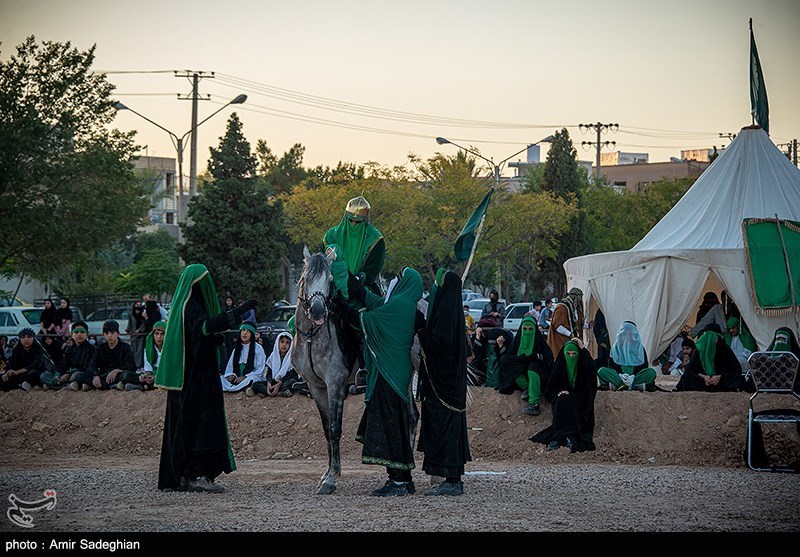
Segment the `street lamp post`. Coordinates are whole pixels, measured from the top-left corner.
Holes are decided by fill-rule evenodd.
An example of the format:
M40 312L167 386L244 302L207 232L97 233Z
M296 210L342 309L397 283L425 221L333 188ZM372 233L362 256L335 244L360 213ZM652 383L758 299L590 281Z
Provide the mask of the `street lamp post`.
M527 150L530 147L545 142L550 142L554 139L555 135L550 135L534 143L530 144L521 150L504 159L497 164L491 159L484 157L480 153L457 144L443 137L437 137L436 141L439 145L450 144L455 146L487 162L492 167L494 182L492 189L498 189L500 182L500 169L505 162ZM470 254L462 276L462 283L463 285L471 265L484 222L486 213L484 213L478 226Z
M133 113L169 134L177 153L179 180L179 189L178 200L176 206L176 218L178 225L178 241L181 242L181 238L180 223L185 221L188 214L188 202L184 206L183 161L184 141L189 134L194 132L199 126L217 114L229 105L236 104L243 104L248 97L244 94L240 94L213 113L187 131L183 136L179 137L174 133L151 119L118 101L114 103L114 108L118 111L123 110L127 110Z

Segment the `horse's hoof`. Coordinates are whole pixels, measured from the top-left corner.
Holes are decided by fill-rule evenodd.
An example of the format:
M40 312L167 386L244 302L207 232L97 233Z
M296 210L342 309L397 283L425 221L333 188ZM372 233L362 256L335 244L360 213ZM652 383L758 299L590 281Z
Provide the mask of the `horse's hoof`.
M319 495L327 495L332 494L334 493L336 488L335 483L334 485L328 484L322 484L317 491L318 496Z
M357 394L357 389L356 385L352 384L354 385L350 385L349 390L349 394L353 395Z

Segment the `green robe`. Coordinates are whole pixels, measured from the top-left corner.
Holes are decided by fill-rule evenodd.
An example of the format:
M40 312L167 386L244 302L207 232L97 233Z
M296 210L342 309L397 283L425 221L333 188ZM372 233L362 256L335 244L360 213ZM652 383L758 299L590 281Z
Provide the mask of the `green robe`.
M358 276L369 290L376 294L380 294L377 279L383 267L385 256L385 243L382 233L367 220L352 224L345 215L339 224L329 229L324 236L324 244L326 248L333 246L338 247L336 260L331 263L331 269L336 287L346 299L349 299L347 284L347 273Z
M409 387L413 372L411 357L411 350L415 333L414 328L416 305L422 294L422 279L418 272L407 266L403 271L402 276L387 301L367 291L366 310L360 313L361 325L365 335L365 362L368 373L365 401L369 402L379 373L406 404L410 401Z

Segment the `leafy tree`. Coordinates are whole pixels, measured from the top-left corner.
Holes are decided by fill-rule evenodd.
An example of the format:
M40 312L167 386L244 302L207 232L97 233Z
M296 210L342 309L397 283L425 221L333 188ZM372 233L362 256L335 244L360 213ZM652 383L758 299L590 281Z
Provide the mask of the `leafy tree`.
M153 232L139 232L128 239L125 244L128 250L132 251L134 255L134 261L139 262L147 251L158 250L163 252L165 257L170 261L177 264L179 259L178 244L174 237L164 229L159 229Z
M542 280L537 274L541 267L542 261L557 256L559 240L568 229L578 210L574 201L570 203L548 192L498 195L487 215L483 240L485 244L479 256L476 250L476 260L479 264L488 259L494 259L504 268L508 270L508 275L518 278L524 285L522 300L531 300L534 291L541 291L543 287Z
M17 47L16 54L0 64L0 219L5 229L18 232L5 235L0 245L0 273L7 275L22 273L45 280L91 261L95 254L135 231L145 216L149 203L148 195L134 176L130 162L135 152L132 133L124 134L108 128L115 114L111 98L113 88L104 75L91 72L95 46L82 53L67 43L45 42L38 44L32 35Z
M235 113L229 118L225 135L217 148L212 149L209 167L212 179L190 203L188 215L192 223L183 226L185 244L180 250L186 263L199 262L208 266L219 292L229 293L242 298L254 297L260 301L263 309L270 301L284 297L283 275L285 247L278 237L283 229L280 201L270 199L266 186L255 176L257 163L243 134L241 121Z
M299 143L294 145L279 158L272 153L265 140L258 140L256 147L256 154L258 161L258 172L271 187L273 192L277 194L289 192L295 186L307 178L309 173L303 166L303 159L305 148Z
M644 237L649 231L682 197L695 180L685 178L672 180L663 180L651 183L642 193L633 192L626 190L619 192L608 186L593 184L586 188L584 195L587 235L590 253L597 253L630 249Z
M118 275L116 282L117 290L131 294L138 295L145 293L151 293L159 297L174 292L176 286L182 270L175 259L173 253L164 249L152 248L146 250L138 257L137 262Z
M583 206L581 192L587 181L577 163L577 153L567 130L563 129L555 134L545 163L542 190L551 192L569 204L576 203L580 210ZM579 211L570 221L568 230L561 236L557 253L545 262L544 271L558 296L565 292L566 280L562 264L568 259L587 253L587 246L583 211Z

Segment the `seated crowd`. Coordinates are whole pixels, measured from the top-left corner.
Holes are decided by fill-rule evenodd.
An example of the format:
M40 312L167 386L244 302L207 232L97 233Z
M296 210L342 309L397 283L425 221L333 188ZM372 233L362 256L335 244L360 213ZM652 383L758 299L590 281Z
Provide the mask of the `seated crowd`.
M165 338L166 322L162 320L155 322L144 340L142 358L143 365L138 365L131 344L120 339L119 323L115 320L106 320L103 325L103 342L89 343L88 326L84 321L70 322L71 335L63 342L56 337L44 333L39 339L33 329L26 327L18 332L18 340L0 360L0 390L7 391L18 389L28 391L38 385L44 390L59 390L65 388L76 391L107 390L114 389L122 391L148 391L154 389L154 379L160 360ZM246 390L247 396L291 396L295 393L310 394L305 381L300 378L292 366L290 353L293 336L283 331L276 338L269 359L265 355L262 341L252 320L241 324L234 350L220 374L222 391L235 392Z

